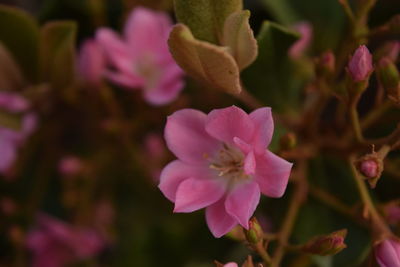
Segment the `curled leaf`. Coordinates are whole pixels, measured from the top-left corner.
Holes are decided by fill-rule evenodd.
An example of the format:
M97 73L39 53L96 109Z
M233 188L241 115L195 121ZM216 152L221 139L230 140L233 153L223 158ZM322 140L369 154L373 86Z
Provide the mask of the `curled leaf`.
M193 34L197 39L210 42L216 44L218 44L221 38L225 20L232 13L242 9L242 0L174 0L175 13L179 22L188 26Z
M239 71L239 69L234 59L225 47L218 46L204 41L196 40L188 27L182 24L177 24L173 29L170 35L168 42L171 53L178 65L190 75L208 85L232 94L240 93L241 89Z
M249 24L250 13L247 9L242 11L234 12L225 21L222 41L222 45L229 47L229 51L235 59L240 70L244 69L248 66L257 58L258 50L257 40L255 38L252 30Z

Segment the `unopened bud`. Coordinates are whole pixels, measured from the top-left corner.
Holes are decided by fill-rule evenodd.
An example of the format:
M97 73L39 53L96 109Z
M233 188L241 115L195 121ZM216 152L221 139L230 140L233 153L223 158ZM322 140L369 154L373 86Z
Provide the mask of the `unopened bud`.
M375 53L374 51L374 61L379 61L380 59L385 57L389 59L393 62L394 62L397 60L400 50L400 42L398 41L389 41L391 42L386 42L383 46L379 47Z
M332 51L326 51L318 58L317 59L315 63L316 65L316 72L318 76L325 76L329 75L333 73L335 69L335 57Z
M263 240L263 231L256 218L254 217L250 219L249 224L249 228L248 230L244 230L245 232L246 239L249 243L253 244L257 244L259 242Z
M302 246L302 251L313 254L322 255L322 256L329 255L333 255L338 253L342 250L347 247L344 241L347 234L347 229L344 229L337 231L325 236L318 236L312 239Z
M400 243L398 239L393 237L394 238L388 238L378 243L374 246L375 257L380 266L389 267L391 267L400 266Z
M378 152L372 151L373 152L362 157L355 162L355 166L359 172L368 182L371 188L375 188L378 181L383 171L384 167L383 161L387 154L390 149L389 146L383 146Z
M295 134L291 132L289 132L281 137L280 142L281 149L286 150L290 150L296 147L297 143L297 139Z
M377 72L378 78L383 87L387 90L388 94L395 99L400 98L400 77L399 72L396 66L389 58L385 57L380 60L378 65Z
M369 77L373 70L372 61L372 56L368 49L365 45L361 45L355 52L351 59L350 60L348 66L348 72L350 76L354 82L360 82L368 80Z
M360 170L362 174L366 177L370 178L374 178L377 177L378 173L378 169L379 169L378 165L376 161L371 159L372 160L366 160L360 163Z

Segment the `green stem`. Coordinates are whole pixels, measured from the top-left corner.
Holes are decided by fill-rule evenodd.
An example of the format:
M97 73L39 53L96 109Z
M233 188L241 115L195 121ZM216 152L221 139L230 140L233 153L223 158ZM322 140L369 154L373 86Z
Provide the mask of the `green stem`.
M263 242L259 242L256 244L251 245L252 249L262 258L266 266L270 266L271 260L271 259L269 255L266 251L266 250L263 245Z
M306 162L299 163L299 168L301 168L302 174L296 182L295 186L295 190L290 203L288 211L283 222L283 225L279 233L278 238L278 245L271 260L271 267L279 267L282 260L287 247L288 241L293 229L295 221L296 221L300 208L304 201L306 191L305 188L306 184L306 180L304 176L305 174L305 168Z
M352 101L350 108L351 121L353 129L356 139L359 143L363 143L364 142L364 138L362 132L359 120L359 117L357 109L357 105L359 97L355 99L357 100Z
M351 207L347 205L341 201L333 195L326 191L318 187L311 185L309 187L309 192L311 196L330 207L336 211L352 219L354 219L353 213Z

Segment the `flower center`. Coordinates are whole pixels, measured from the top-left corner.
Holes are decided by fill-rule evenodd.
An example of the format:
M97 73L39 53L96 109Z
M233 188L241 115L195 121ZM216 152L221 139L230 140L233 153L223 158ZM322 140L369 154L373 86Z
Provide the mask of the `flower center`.
M155 59L153 55L149 53L143 53L145 54L141 55L140 60L136 63L135 68L136 72L143 78L145 79L147 84L146 88L151 89L155 87L158 81L160 74L156 64Z
M250 177L244 172L244 156L242 152L235 148L227 145L223 143L223 148L216 154L212 162L209 166L212 169L218 171L218 176L226 178L231 180L246 179Z

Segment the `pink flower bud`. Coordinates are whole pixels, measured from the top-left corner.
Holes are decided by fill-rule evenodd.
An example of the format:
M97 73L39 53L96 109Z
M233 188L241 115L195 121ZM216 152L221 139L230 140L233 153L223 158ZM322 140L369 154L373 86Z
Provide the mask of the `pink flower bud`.
M381 267L396 267L400 266L400 242L392 238L388 238L381 242L376 245L375 246L374 251L375 249L375 256L377 261Z
M95 86L100 84L103 74L105 70L106 66L105 58L101 47L96 41L92 40L86 40L82 45L80 49L79 57L78 62L78 68L79 74L83 80L90 84Z
M361 45L355 52L348 65L348 70L353 81L358 82L367 80L370 74L373 70L372 61L372 56L369 51L367 47L365 45Z
M324 76L329 75L333 73L335 69L335 57L332 51L326 51L318 58L317 59L315 65L316 63L316 71L318 76Z
M347 234L347 229L343 229L324 236L318 236L312 239L305 244L302 248L303 251L309 253L320 255L333 255L338 253L342 250L347 247L344 241Z
M378 166L377 162L371 159L372 160L366 160L360 163L360 170L362 174L368 178L372 178L377 177L378 173Z

